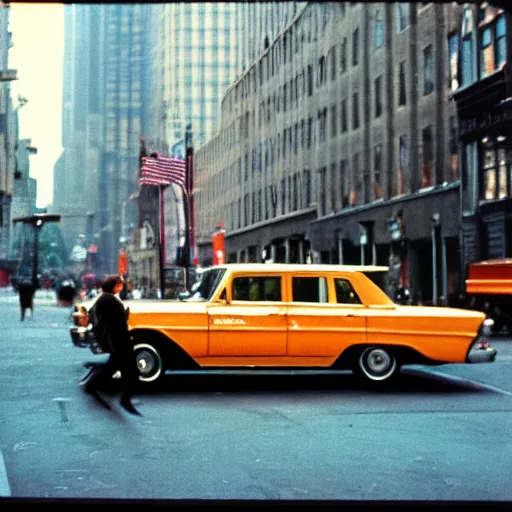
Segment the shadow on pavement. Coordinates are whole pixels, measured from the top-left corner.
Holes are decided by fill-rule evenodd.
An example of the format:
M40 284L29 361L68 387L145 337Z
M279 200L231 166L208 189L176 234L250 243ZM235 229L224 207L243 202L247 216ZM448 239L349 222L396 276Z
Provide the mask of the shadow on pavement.
M314 392L319 394L336 392L345 393L379 393L400 395L435 394L463 394L490 391L480 388L477 384L470 381L456 381L448 376L441 378L439 376L429 375L428 371L416 370L412 373L407 373L406 369L392 383L367 383L361 381L349 372L333 374L292 373L285 375L264 373L209 373L203 372L169 373L157 384L146 383L141 385L138 391L139 395L171 394L175 395L186 394L193 392L209 394L224 393L238 395L264 392L273 394Z

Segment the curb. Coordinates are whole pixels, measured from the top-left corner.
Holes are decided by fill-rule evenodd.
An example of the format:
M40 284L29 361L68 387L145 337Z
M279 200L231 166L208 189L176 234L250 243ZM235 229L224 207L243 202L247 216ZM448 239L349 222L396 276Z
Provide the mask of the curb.
M0 497L7 497L11 496L11 491L7 476L7 472L5 466L3 456L0 450Z

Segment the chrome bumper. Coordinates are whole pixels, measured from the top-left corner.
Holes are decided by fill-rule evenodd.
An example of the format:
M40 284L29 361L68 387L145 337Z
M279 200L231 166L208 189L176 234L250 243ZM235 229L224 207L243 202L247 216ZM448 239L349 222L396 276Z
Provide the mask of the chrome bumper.
M494 323L493 319L485 319L480 328L476 339L471 345L467 355L466 360L469 363L486 363L495 361L497 353L497 350L490 345L487 340L491 334Z
M477 345L471 348L468 354L467 359L468 363L482 363L491 362L495 361L497 354L497 350L490 346L484 348L480 348L477 343Z

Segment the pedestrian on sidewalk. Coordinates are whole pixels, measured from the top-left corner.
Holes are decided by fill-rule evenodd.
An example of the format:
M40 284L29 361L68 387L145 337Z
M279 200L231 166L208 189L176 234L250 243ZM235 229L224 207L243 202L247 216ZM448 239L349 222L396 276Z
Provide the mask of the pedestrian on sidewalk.
M95 336L103 351L110 354L109 359L105 365L94 370L89 378L83 383L85 391L91 394L107 408L111 407L97 391L104 385L110 383L112 376L119 370L121 374L121 382L122 390L120 400L120 405L131 414L141 415L130 402L139 382L137 369L134 354L134 345L128 329L127 313L121 300L118 296L124 286L123 276L113 275L107 277L101 285L102 293L89 312L89 316L92 323Z
M24 322L26 310L30 308L32 318L33 314L33 305L35 292L35 288L32 282L28 279L23 279L18 285L18 289L20 305L20 320Z

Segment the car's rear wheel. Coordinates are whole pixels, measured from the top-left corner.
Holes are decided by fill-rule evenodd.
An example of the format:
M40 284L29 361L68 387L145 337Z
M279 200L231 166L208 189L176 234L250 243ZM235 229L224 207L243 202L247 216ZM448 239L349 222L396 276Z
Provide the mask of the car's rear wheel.
M373 382L379 382L388 381L398 374L399 370L399 365L396 356L391 348L379 346L371 346L363 349L357 358L356 373L363 377L367 380Z
M156 343L137 343L134 347L135 358L137 367L139 374L139 380L144 383L150 383L158 381L163 377L165 372L164 361L161 351Z

